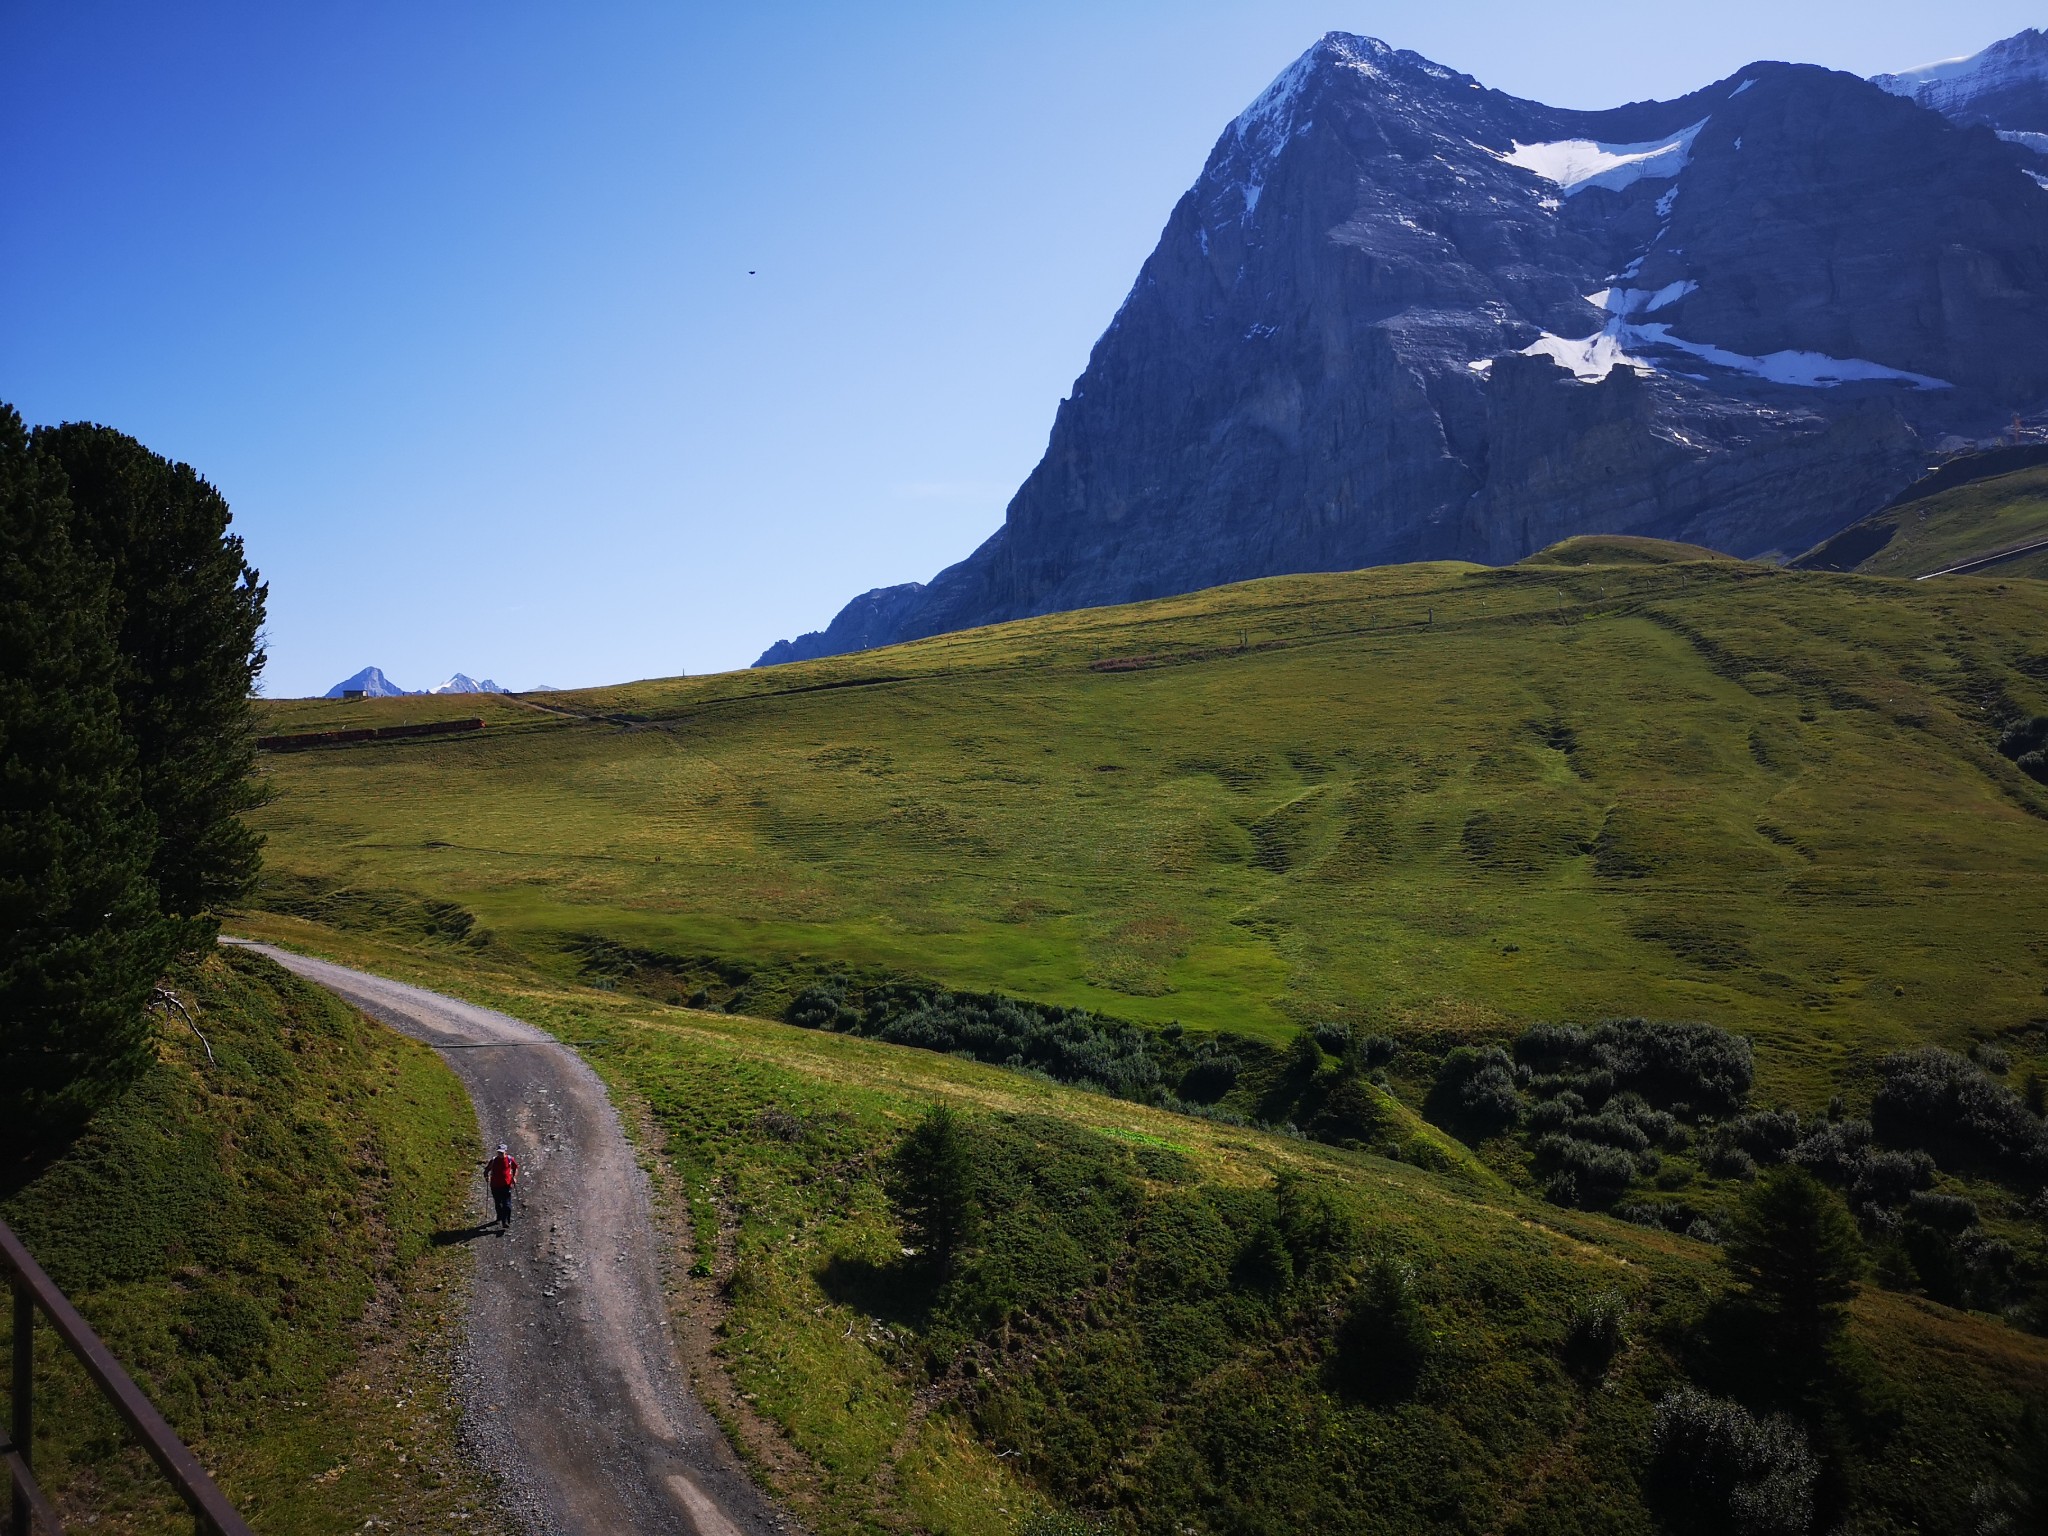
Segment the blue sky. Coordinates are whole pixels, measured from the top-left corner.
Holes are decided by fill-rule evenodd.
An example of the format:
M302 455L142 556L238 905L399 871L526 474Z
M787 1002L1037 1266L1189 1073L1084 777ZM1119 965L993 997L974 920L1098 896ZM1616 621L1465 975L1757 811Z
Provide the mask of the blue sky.
M516 686L573 686L745 665L773 639L821 625L858 590L928 576L984 539L1042 450L1054 409L1224 124L1324 30L1372 33L1525 96L1586 109L1683 93L1762 56L1874 73L1965 52L2042 20L2036 3L1729 0L1710 6L1033 1L1030 5L405 3L102 5L86 0L10 0L0 11L0 124L12 157L0 237L0 394L33 422L99 419L195 465L225 491L271 592L269 694L312 694L367 663L416 689L461 670Z

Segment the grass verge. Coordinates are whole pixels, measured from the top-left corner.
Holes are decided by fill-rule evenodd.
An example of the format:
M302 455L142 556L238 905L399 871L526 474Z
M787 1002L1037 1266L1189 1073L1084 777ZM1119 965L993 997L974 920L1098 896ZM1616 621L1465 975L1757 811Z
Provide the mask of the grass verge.
M181 1021L166 1021L152 1069L65 1148L9 1179L0 1211L259 1531L278 1536L378 1529L498 1531L493 1493L460 1456L451 1387L465 1269L461 1251L432 1243L465 1199L474 1143L473 1115L459 1085L429 1050L388 1032L258 956L224 951L187 966L174 980L213 1056ZM37 1468L69 1521L100 1530L151 1532L179 1528L172 1495L51 1334L38 1339Z

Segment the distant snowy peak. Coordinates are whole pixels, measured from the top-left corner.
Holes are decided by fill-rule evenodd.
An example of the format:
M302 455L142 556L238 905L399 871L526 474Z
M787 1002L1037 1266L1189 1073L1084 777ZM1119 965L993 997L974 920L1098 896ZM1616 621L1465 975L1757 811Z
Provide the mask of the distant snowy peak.
M393 697L405 695L407 691L394 684L375 665L365 668L329 689L323 697L333 699L351 696L374 697Z
M458 672L439 685L427 691L432 694L502 694L511 691L488 679L478 681Z
M1872 83L1893 94L1907 97L1961 124L1984 124L2013 131L2048 132L2048 33L2029 28L1969 56L1872 77Z

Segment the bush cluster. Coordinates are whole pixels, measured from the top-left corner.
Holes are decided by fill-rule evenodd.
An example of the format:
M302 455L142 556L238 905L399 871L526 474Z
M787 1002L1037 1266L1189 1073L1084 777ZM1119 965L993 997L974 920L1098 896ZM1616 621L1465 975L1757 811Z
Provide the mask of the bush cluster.
M2038 781L2048 783L2048 716L2016 717L2007 722L2000 739L1999 750L2024 772Z
M799 1026L834 1030L944 1053L964 1054L989 1064L1039 1071L1055 1080L1133 1099L1149 1098L1161 1086L1163 1071L1149 1050L1146 1030L1080 1010L1033 1003L991 994L955 993L935 988L895 985L870 988L856 1001L847 982L837 979L805 989L791 1004L785 1017Z
M1450 1051L1439 1066L1433 1105L1463 1130L1483 1136L1516 1124L1523 1114L1523 1100L1517 1085L1514 1062L1501 1047L1476 1048L1462 1045Z
M2013 1296L2018 1259L2010 1245L1984 1232L1974 1200L1933 1189L1937 1161L1919 1145L1884 1147L1879 1139L1910 1142L1930 1138L1964 1160L1995 1160L2005 1148L2004 1166L2031 1166L2009 1152L2025 1140L2015 1130L2013 1111L2028 1115L2016 1096L1989 1080L1962 1058L1946 1052L1912 1052L1885 1059L1886 1082L1873 1109L1881 1121L1844 1117L1804 1120L1789 1109L1741 1115L1714 1128L1703 1150L1703 1162L1715 1174L1754 1179L1760 1166L1800 1167L1841 1192L1880 1258L1880 1269L1896 1284L1917 1284L1934 1298L1952 1305L1996 1308ZM1975 1104L1943 1120L1934 1105Z
M1738 1404L1684 1386L1665 1396L1657 1405L1652 1428L1652 1489L1670 1525L1678 1531L1728 1533L1734 1536L1803 1536L1813 1520L1813 1494L1820 1467L1801 1429L1784 1417L1758 1418Z
M1988 1164L2006 1174L2036 1179L2048 1176L2048 1125L2015 1093L1965 1057L1933 1046L1889 1055L1879 1061L1882 1083L1873 1100L1871 1117L1878 1136L1891 1145L1924 1148L1946 1165Z
M1606 1205L1638 1178L1657 1173L1663 1152L1689 1148L1695 1136L1689 1121L1741 1108L1754 1075L1749 1041L1704 1024L1625 1019L1588 1029L1548 1024L1533 1026L1514 1042L1513 1049L1460 1047L1445 1056L1431 1096L1431 1112L1466 1135L1485 1136L1520 1124L1529 1135L1548 1199L1563 1205Z
M1703 1023L1651 1021L1637 1018L1609 1021L1590 1031L1563 1025L1536 1025L1515 1041L1515 1061L1529 1072L1528 1084L1545 1098L1570 1089L1596 1107L1617 1091L1633 1091L1649 1104L1684 1118L1734 1113L1745 1103L1754 1079L1753 1053L1748 1039Z

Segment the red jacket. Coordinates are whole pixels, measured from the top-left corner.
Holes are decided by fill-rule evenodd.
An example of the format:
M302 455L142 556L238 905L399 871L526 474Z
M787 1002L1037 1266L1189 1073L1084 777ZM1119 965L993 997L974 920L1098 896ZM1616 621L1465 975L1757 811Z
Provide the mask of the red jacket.
M500 1152L485 1166L489 1186L495 1191L510 1191L516 1183L519 1170L519 1162L508 1153Z

